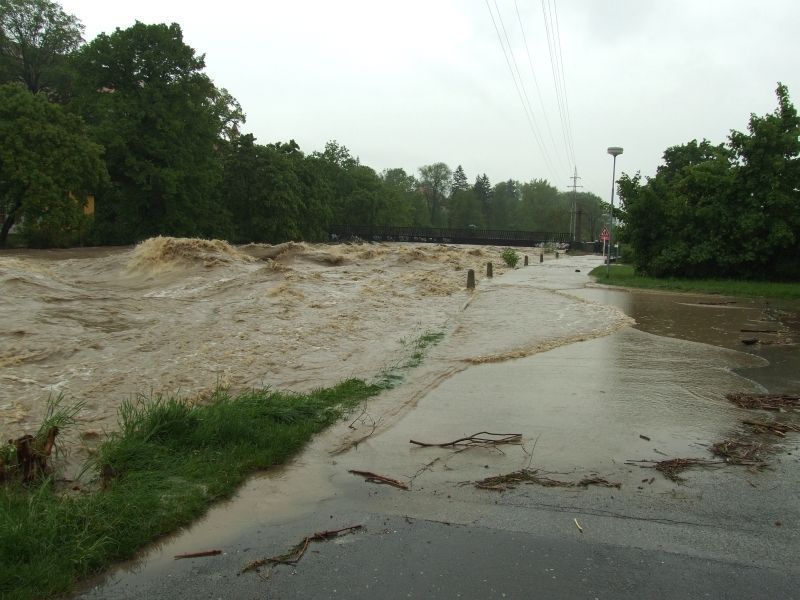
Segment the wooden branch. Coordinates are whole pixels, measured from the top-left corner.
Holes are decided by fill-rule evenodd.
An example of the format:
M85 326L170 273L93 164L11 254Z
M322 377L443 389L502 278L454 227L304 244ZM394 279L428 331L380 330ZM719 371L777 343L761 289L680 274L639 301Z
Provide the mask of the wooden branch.
M216 549L214 550L210 550L191 553L187 553L176 555L175 554L174 559L185 559L212 556L218 555L223 552L220 550Z
M363 527L363 525L354 525L335 530L318 532L306 537L300 542L293 547L285 554L257 559L250 562L240 571L240 574L257 569L267 564L279 564L296 565L303 557L312 541L323 541L337 536L341 533L354 531Z
M408 485L398 480L371 472L367 471L353 470L349 470L350 473L364 477L365 477L365 481L373 483L390 485L394 487L408 491L409 489Z
M442 447L440 448L453 447L459 445L483 446L505 444L521 444L522 434L512 433L494 433L483 431L445 443L427 443L414 440L409 440L410 443L423 447ZM492 437L480 437L482 436L494 436Z

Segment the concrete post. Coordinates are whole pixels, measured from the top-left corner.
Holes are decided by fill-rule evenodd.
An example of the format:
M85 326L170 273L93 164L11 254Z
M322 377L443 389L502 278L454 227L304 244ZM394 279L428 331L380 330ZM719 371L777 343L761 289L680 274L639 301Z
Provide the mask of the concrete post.
M487 277L492 278L493 276L493 264L489 261L486 266L486 271Z
M473 269L469 269L467 275L467 289L471 290L475 289L475 273Z
M539 258L540 259L539 262L542 263L543 263L543 252L541 252Z
M524 266L528 266L529 264L529 259L528 255L524 255Z

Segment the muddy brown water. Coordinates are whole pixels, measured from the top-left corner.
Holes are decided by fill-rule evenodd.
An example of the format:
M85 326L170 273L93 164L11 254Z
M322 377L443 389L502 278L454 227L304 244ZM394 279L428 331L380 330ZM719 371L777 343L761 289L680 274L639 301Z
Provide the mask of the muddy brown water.
M523 468L537 468L569 481L594 473L623 484L623 491L641 489L641 478L652 474L625 464L629 460L662 460L665 456L709 458L708 444L741 431L740 421L749 414L725 401L725 393L792 387L796 379L797 346L789 345L742 346L741 331L763 321L781 332L770 338L787 344L797 334L790 305L779 312L759 301L734 301L738 304L717 304L720 299L694 295L621 291L589 286L586 273L600 261L594 257L561 257L482 281L473 295L457 293L440 325L446 335L419 367L407 373L403 384L370 401L353 421L328 430L286 466L251 479L231 501L212 509L202 521L144 554L142 560L154 574L168 568L172 555L207 546L223 546L241 533L347 504L364 481L347 472L351 469L373 471L408 482L413 492L373 501L385 511L459 521L457 504L447 504L447 516L436 512L441 506L425 500L439 496L475 502L467 482ZM481 431L523 434L523 446L472 449L464 452L413 446L409 440L441 443ZM659 477L646 492L673 494L673 484Z
M708 456L707 445L737 432L746 413L724 400L725 393L735 391L790 391L798 388L797 307L792 305L682 294L614 290L589 285L588 271L600 263L597 257L561 257L514 270L505 269L498 255L502 249L404 244L247 246L235 248L221 242L156 238L135 248L0 253L0 319L7 325L0 334L0 421L4 435L35 429L49 393L86 401L80 432L114 429L118 403L138 393L177 393L199 400L220 384L236 389L265 385L302 391L332 384L348 376L369 378L408 359L413 340L429 330L445 334L419 367L405 373L403 384L370 401L353 421L329 429L286 467L252 478L232 501L213 508L201 522L142 555L147 565L166 565L174 554L221 543L247 529L310 512L362 484L348 469L370 470L403 479L421 494L459 494L463 482L524 467L539 468L569 479L595 472L634 488L643 474L624 464L631 459L659 460L665 456ZM455 452L412 446L409 439L441 443L480 431L522 433L524 446ZM467 268L484 275L487 261L494 262L495 278L482 278L473 294L464 289ZM745 348L740 338L755 335L765 343ZM747 334L749 328L774 332Z

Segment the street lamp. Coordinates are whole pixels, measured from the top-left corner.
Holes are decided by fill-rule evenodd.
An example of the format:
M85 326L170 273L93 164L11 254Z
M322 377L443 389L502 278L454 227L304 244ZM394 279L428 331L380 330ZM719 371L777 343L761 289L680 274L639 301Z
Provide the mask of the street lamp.
M609 241L609 249L607 263L607 279L610 275L610 266L614 225L614 219L613 215L614 205L615 177L616 157L624 152L622 147L609 147L607 150L608 154L613 155L612 183L611 194L611 211L610 218Z

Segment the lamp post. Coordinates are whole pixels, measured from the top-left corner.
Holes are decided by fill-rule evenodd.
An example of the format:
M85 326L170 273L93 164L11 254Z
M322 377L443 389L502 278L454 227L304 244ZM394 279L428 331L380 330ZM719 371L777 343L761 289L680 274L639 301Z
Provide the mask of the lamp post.
M617 156L623 153L623 147L609 147L607 150L608 154L613 155L612 181L611 196L611 212L610 217L609 240L607 266L607 279L610 275L610 266L614 228L614 219L613 215L614 205L615 179L615 169Z

